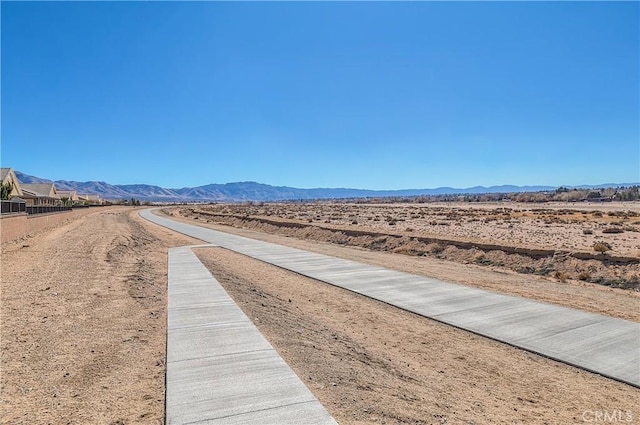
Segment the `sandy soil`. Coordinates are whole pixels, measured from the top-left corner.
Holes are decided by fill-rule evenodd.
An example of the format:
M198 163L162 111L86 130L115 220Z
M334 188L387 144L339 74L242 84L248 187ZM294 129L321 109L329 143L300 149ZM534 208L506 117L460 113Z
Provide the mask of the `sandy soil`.
M166 269L167 247L194 244L194 240L158 227L143 220L131 208L113 208L91 214L20 240L2 245L0 307L1 390L0 423L5 424L158 424L163 422L166 321Z
M470 203L450 204L355 204L318 202L314 203L270 203L259 205L220 204L207 207L209 211L218 213L254 217L285 219L289 221L386 232L436 237L531 248L590 252L595 241L608 241L611 245L611 254L616 254L640 257L640 202L589 204L526 204L514 203L474 204ZM621 233L606 233L608 228Z
M387 305L220 248L203 248L196 252L225 288L340 424L384 423L389 424L564 424L593 422L594 412L618 412L638 424L640 412L637 389L452 327L441 324Z
M341 423L575 423L592 422L596 412L631 412L634 424L640 420L637 389L464 332L218 248L208 248L203 251L208 265L287 361ZM157 424L163 421L167 247L202 243L143 221L131 208L103 210L14 242L2 245L0 311L0 424ZM633 320L640 321L639 293L580 282L564 283L475 264L464 265L438 258L409 256L257 232L190 219L199 224L261 239L397 269L540 299Z
M620 318L640 322L640 292L574 280L559 281L551 276L544 276L518 273L501 267L468 263L461 266L460 262L429 256L402 255L393 252L373 250L355 246L338 245L331 242L319 242L314 240L256 231L218 224L214 221L205 219L194 220L199 215L181 216L178 209L170 209L174 219L243 236L348 259L401 271L417 274L490 290L511 295L515 295ZM247 223L250 228L261 227Z
M638 203L618 204L619 210L610 205L607 213L592 210L542 209L521 210L494 205L493 210L484 204L482 208L424 204L427 206L385 205L359 205L324 203L287 203L258 205L217 205L181 208L179 215L209 223L215 223L342 245L363 247L373 251L387 251L413 256L438 258L462 263L495 267L520 273L547 276L563 282L570 280L581 281L640 291L640 244L636 211ZM591 247L595 242L613 248L604 254L597 252ZM567 243L576 249L567 249Z

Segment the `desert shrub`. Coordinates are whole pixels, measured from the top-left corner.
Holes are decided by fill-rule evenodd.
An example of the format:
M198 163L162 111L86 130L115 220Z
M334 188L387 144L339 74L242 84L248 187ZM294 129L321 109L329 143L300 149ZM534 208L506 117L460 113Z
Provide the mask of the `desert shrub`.
M555 270L553 265L551 264L545 264L536 269L534 269L534 274L542 276L551 275Z
M519 267L515 270L519 273L526 274L532 274L536 272L536 269L533 267L529 266L525 266L523 267Z
M603 228L602 233L610 234L614 234L623 233L624 231L622 228L618 227L608 227L604 229Z
M407 227L406 226L405 231L409 232L413 232L415 229L411 227Z
M612 249L611 245L609 243L602 241L598 241L600 242L595 242L592 246L593 250L600 253L604 253Z
M625 231L634 232L639 232L640 230L636 227L628 225L628 226L623 227L624 232Z
M553 276L561 282L566 282L566 281L569 277L570 276L566 273L559 271L555 271L553 275Z
M493 262L489 259L483 254L480 254L476 256L473 261L477 264L482 265L491 265Z
M593 230L589 229L583 229L583 234L588 235L589 235L593 234Z
M591 276L592 275L588 272L584 271L582 272L580 272L577 276L578 280L585 281L589 280Z
M429 252L434 255L436 255L440 254L444 251L445 247L442 244L436 243L432 245L431 244Z
M409 248L400 247L393 250L394 253L398 253L411 256L423 256L424 252L422 251Z
M627 278L626 285L628 287L636 287L636 288L640 286L640 275L635 275L628 279Z

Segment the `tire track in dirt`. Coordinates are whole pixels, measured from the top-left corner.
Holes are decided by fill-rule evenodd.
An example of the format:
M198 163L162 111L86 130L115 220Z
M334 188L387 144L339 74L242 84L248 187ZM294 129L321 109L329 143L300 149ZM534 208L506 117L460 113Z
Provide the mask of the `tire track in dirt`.
M166 247L195 243L192 239L165 231L143 221L129 208L113 208L99 211L2 247L1 340L1 423L12 424L68 423L83 424L162 423L164 414L164 377L166 298Z

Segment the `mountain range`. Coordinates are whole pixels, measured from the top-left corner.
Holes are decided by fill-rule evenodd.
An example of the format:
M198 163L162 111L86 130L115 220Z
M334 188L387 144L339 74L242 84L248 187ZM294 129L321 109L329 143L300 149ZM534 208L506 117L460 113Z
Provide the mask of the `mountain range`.
M379 197L400 197L457 194L533 192L556 190L556 186L520 186L506 185L485 187L479 186L464 188L441 187L432 189L376 190L341 188L318 188L306 189L282 186L275 186L254 182L240 182L173 189L144 184L124 185L112 185L108 183L95 181L82 182L59 180L54 182L57 189L64 190L75 190L81 194L98 194L104 199L118 200L135 198L142 201L163 202L193 202L224 201L228 202L301 200ZM52 181L15 171L16 176L21 183L46 183ZM630 186L639 184L612 184L591 186L580 186L580 188L597 188Z

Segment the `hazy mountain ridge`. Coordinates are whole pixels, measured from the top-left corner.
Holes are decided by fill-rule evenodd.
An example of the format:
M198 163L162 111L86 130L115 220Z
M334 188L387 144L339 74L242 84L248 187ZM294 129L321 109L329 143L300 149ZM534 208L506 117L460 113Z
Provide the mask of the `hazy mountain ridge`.
M506 185L486 187L482 186L463 188L442 187L431 189L377 190L342 188L318 188L306 189L283 186L275 186L254 182L238 182L222 184L210 184L192 188L188 187L174 189L144 184L117 185L96 181L81 182L62 180L54 181L56 188L63 190L75 190L81 194L99 194L102 198L116 200L133 198L145 201L167 202L242 201L271 201L351 198L421 196L452 194L510 193L519 192L534 192L556 190L556 186L520 186ZM44 183L52 181L14 171L20 183ZM611 184L575 186L575 188L599 188L637 185L639 183L627 183L617 184Z

